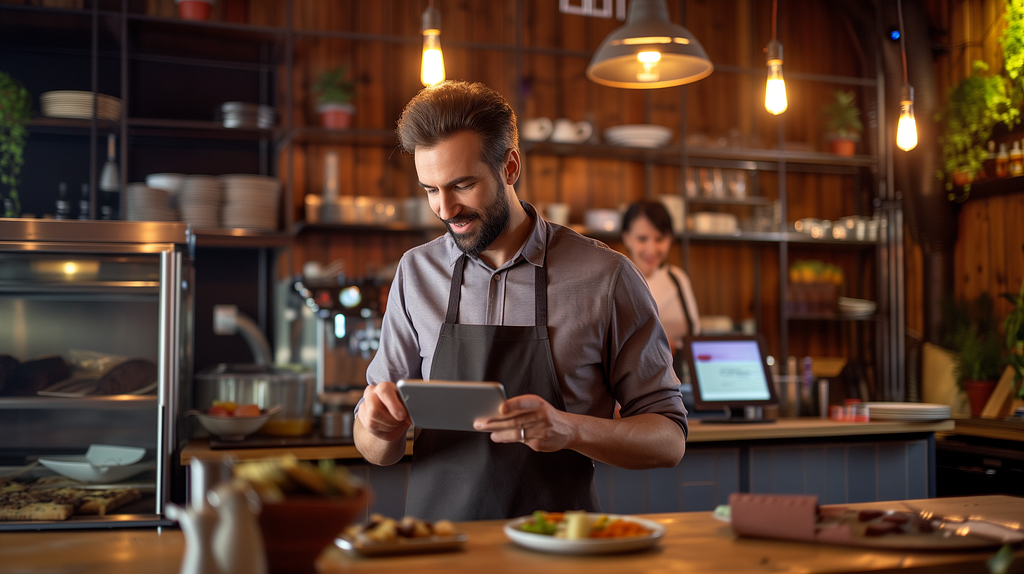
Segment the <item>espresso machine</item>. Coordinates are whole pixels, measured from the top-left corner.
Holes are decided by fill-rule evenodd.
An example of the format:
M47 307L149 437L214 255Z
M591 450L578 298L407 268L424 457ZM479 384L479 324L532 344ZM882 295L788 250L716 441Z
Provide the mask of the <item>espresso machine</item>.
M286 280L279 285L278 302L281 331L278 338L277 360L295 364L301 364L315 370L317 395L324 404L324 394L360 390L365 386L365 372L378 347L386 287L391 279L376 276L352 277L342 272L332 272L329 267L322 269L307 269L308 272ZM320 403L318 411L324 408Z

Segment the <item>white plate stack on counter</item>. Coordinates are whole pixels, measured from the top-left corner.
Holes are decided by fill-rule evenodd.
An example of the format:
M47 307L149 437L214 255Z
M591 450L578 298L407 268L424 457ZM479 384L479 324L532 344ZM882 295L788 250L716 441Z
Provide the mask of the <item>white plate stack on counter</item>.
M221 181L218 177L197 175L192 175L184 178L178 199L181 219L196 228L220 228L221 208L223 197L223 186Z
M152 188L143 183L132 183L127 186L125 197L125 215L128 220L135 221L178 221L178 211L169 206L169 194L165 189Z
M225 175L220 177L224 187L223 226L229 228L241 228L265 231L275 231L278 226L278 211L281 182L276 178L254 175Z
M924 421L943 420L951 418L951 406L940 404L892 402L867 402L863 405L867 408L870 420L903 421Z

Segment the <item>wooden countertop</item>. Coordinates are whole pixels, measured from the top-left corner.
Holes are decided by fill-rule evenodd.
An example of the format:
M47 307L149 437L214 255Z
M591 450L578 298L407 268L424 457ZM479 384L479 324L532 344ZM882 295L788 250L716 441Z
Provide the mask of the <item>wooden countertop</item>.
M1007 421L975 418L955 419L955 434L973 436L986 438L1024 442L1024 422L1018 421Z
M455 527L469 537L463 552L375 558L352 558L331 547L319 559L320 574L399 572L410 574L466 574L485 571L491 574L535 574L581 572L588 574L652 574L666 572L713 572L721 574L759 572L812 574L930 567L935 571L987 571L982 562L991 556L995 549L966 552L922 552L867 550L838 546L735 537L728 525L715 520L710 512L643 515L666 526L666 534L656 549L639 553L589 557L572 557L539 553L513 545L502 531L503 520L460 523ZM89 574L178 574L185 545L181 532L173 528L142 530L106 530L22 532L0 532L0 570L7 572L33 572ZM978 514L1018 522L1024 515L1024 499L1005 496L981 496L909 501L913 506L947 514ZM906 509L899 501L848 505L855 508ZM1024 558L1024 550L1017 549L1017 562Z
M697 420L690 421L688 443L839 437L953 431L956 423L952 420L929 422L877 421L869 422L844 422L813 418L782 419L772 423L710 424ZM361 455L354 446L319 446L223 449L210 450L207 439L193 439L181 452L181 464L188 465L192 457L208 460L219 460L230 453L240 460L251 460L284 455L290 453L303 460L332 459L361 459ZM413 445L411 440L407 444L406 455L412 455Z
M690 420L688 443L755 440L835 437L950 431L954 429L954 420L925 422L883 421L861 422L846 422L815 418L797 418L795 419L780 419L773 423L760 423L708 424L699 420Z

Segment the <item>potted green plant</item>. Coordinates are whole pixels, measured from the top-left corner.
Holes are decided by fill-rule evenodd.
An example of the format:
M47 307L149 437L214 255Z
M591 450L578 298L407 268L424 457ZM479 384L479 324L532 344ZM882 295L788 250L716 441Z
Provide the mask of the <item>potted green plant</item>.
M347 129L351 124L351 118L355 111L355 107L351 104L355 91L355 81L348 79L348 68L343 65L336 68L324 71L313 85L312 90L317 96L317 110L321 117L321 122L324 127L336 129Z
M7 74L0 72L0 199L5 217L17 217L20 213L20 202L17 188L21 169L24 161L24 148L28 133L26 127L30 114L30 95L21 83Z
M825 124L826 138L829 142L830 152L844 156L853 156L856 152L856 145L859 141L863 126L860 116L860 109L854 104L855 95L853 91L846 91L838 90L833 93L836 100L822 107L821 114Z
M981 171L987 155L985 145L990 138L995 124L1004 123L1011 130L1020 120L1020 90L1013 89L1003 76L983 74L989 68L983 61L975 61L973 73L959 82L948 94L945 105L935 118L943 128L939 140L941 148L943 170L936 176L945 180L946 189L952 191L954 187L963 187L969 194L970 184ZM951 199L956 199L955 195L951 193Z
M974 302L945 302L946 337L943 344L954 352L955 377L959 388L967 395L972 416L976 417L980 415L993 391L1004 367L1003 354L1003 345L994 314L993 299L983 292Z
M1005 317L1003 324L1006 340L1005 348L1006 352L1006 362L1014 369L1014 382L1015 396L1019 399L1024 399L1024 385L1021 384L1024 379L1024 282L1023 280L1018 294L1005 293L1003 296L1012 303L1013 307L1009 314Z

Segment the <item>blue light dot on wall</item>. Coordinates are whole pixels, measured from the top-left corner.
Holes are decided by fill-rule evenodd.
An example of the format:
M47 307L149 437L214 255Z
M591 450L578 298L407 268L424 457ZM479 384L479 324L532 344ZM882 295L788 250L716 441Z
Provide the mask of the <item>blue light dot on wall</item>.
M895 41L900 39L901 34L899 30L892 30L889 35L890 35L891 40Z

